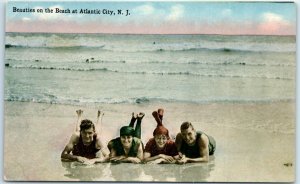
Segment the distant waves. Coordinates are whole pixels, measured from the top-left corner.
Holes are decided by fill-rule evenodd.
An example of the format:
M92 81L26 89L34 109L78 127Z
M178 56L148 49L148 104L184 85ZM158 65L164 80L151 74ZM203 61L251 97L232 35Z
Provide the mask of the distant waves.
M105 60L94 58L86 58L86 59L66 61L66 64L71 62L76 63L88 63L86 64L92 63L90 64L96 63L119 64L123 64L127 63L134 64L160 64L181 65L222 65L227 66L234 65L255 66L264 66L285 67L295 67L297 66L293 63L284 62L280 63L252 63L244 61L223 61L221 60L217 62L205 61L188 61L184 63L183 62L175 61L142 61L142 60L138 62L137 61L133 62L124 60ZM9 62L33 62L38 63L36 62L48 64L49 63L55 63L55 62L48 60L44 60L36 59L32 60L20 59L6 59L7 66L9 66L15 68L24 68L45 69L43 68L47 69L50 67L46 66L39 66L42 68L37 68L37 66L31 65L14 65ZM53 69L57 69L55 68L50 68ZM68 70L70 69L65 69Z
M24 45L20 44L22 45L5 44L5 48L9 49L10 48L39 48L44 49L42 48L53 49L74 49L89 48L89 49L93 48L97 49L105 47L103 46L105 45L93 46L78 45L68 46L49 46L45 44L39 45Z
M64 67L44 66L21 66L15 65L15 66L7 64L5 65L7 68L22 69L27 69L48 70L57 70L74 71L91 72L95 71L106 72L123 73L130 74L153 75L184 75L189 76L208 77L229 78L256 78L267 79L288 80L294 80L294 78L282 77L274 77L266 76L263 74L254 76L245 74L241 75L227 74L209 74L197 73L189 71L172 72L168 72L148 71L131 71L119 70L104 68L72 68Z
M92 49L105 51L116 52L132 52L130 53L137 52L211 52L232 53L241 53L262 52L271 53L284 52L291 53L296 51L294 49L284 50L273 49L269 48L259 49L241 48L213 47L200 47L202 46L194 47L184 47L184 48L168 46L157 47L131 48L118 47L105 45L92 45L94 46L86 45L68 45L64 46L60 45L47 45L43 44L39 45L33 45L25 44L27 45L22 44L18 45L10 44L5 44L5 48L7 49L12 48L20 49L25 48L46 49L60 49L71 50L88 49Z
M35 96L16 96L11 94L4 97L5 101L26 102L44 103L51 104L75 105L85 105L110 104L138 104L157 103L155 102L164 103L183 103L200 104L223 103L262 103L285 102L291 102L295 100L291 98L281 99L258 99L252 100L254 99L242 99L244 100L238 99L194 99L189 101L187 100L178 100L162 98L156 98L142 97L123 99L125 98L114 98L92 99L74 99L63 97L59 97L54 95L46 94L41 94L39 97Z
M161 103L194 103L198 104L209 103L266 103L290 100L295 100L296 56L295 36L232 36L210 35L125 35L103 34L37 34L7 33L6 38L4 83L5 87L4 97L5 101L18 101L54 104L88 105L99 104L138 104Z

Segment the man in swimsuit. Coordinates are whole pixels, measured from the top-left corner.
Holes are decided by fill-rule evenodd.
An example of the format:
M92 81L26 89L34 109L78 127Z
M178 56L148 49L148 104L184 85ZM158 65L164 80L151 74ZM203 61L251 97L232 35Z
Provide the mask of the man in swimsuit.
M129 125L130 126L123 126L120 130L120 137L117 138L112 140L108 143L108 149L110 150L109 159L110 161L115 162L121 162L140 163L143 159L143 145L141 139L141 123L143 116L144 118L144 113L140 113L136 115L135 116L133 112L131 121ZM135 129L133 128L135 122L137 118L137 123Z
M208 162L209 160L209 155L213 155L216 148L216 143L213 137L209 136L204 133L200 131L196 131L193 126L190 122L184 122L181 126L181 132L177 134L176 139L176 145L179 152L179 156L182 158L177 163L181 164L189 162Z
M164 110L162 109L158 109L158 111L154 111L152 114L157 123L157 126L154 131L153 134L154 137L149 140L146 145L144 153L144 161L148 163L175 163L176 159L179 159L178 152L175 144L176 143L171 140L170 141L169 133L168 129L163 126L162 122Z
M77 161L86 164L93 164L99 162L103 162L107 160L108 154L104 151L104 147L100 139L99 135L99 131L96 132L94 123L87 119L81 121L81 116L83 112L82 110L77 110L76 112L78 116L77 123L75 131L71 137L69 142L64 149L61 155L62 161ZM100 127L99 126L99 117L101 114L101 120L104 113L98 111L96 128Z

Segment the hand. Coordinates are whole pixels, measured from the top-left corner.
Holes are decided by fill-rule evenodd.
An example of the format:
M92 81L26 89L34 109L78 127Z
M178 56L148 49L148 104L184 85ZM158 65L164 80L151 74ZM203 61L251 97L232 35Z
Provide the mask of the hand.
M106 159L104 158L96 158L89 160L94 163L102 163L106 161Z
M78 162L83 163L87 162L90 160L84 157L78 156L76 158Z
M139 158L135 157L128 157L127 160L133 163L141 163L141 160Z
M180 160L177 161L178 164L183 164L187 163L188 159L184 156L186 155L183 155Z
M147 162L147 164L158 164L163 163L166 161L162 158L157 159L152 161Z
M112 161L116 162L122 160L126 158L125 156L117 156L119 157L114 157L110 158L110 161Z
M180 159L184 156L181 152L178 152L178 155Z
M82 163L85 165L91 165L95 164L95 160L93 159L89 159L91 160L88 160Z
M174 158L171 156L166 155L162 154L160 154L160 158L163 158L166 162L170 163L174 162Z

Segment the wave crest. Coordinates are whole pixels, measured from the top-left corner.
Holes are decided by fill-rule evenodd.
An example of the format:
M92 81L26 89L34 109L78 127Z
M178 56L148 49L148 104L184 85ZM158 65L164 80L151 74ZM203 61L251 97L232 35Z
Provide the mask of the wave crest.
M248 99L202 99L188 100L184 100L161 98L141 97L124 99L124 98L117 99L117 98L90 99L71 99L59 97L49 94L45 94L39 97L21 96L13 95L9 95L5 97L5 101L27 102L44 103L52 104L75 105L81 105L114 104L139 104L154 103L158 102L163 103L189 103L198 104L221 103L263 103L284 102L288 102L296 100L294 99L287 98L283 99L258 99L254 100Z
M64 67L44 66L32 66L34 65L27 66L13 65L5 64L6 68L24 69L28 69L49 70L58 70L77 71L81 71L88 72L97 71L108 72L133 74L148 75L185 75L189 76L208 77L229 78L260 78L267 79L288 80L294 80L293 78L274 76L275 77L269 76L262 76L264 75L258 76L237 75L214 74L210 74L196 73L188 71L170 72L165 72L145 71L126 71L110 69L103 67L105 68L72 68Z

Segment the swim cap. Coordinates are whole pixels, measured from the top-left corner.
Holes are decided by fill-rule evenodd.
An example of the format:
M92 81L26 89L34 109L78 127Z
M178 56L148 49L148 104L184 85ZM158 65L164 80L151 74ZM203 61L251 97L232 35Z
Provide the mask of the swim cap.
M169 134L168 129L163 126L157 126L154 131L153 134L153 136L163 134L161 135L166 135L169 139Z
M120 130L120 136L129 135L134 136L134 129L132 127L128 126L123 126Z

